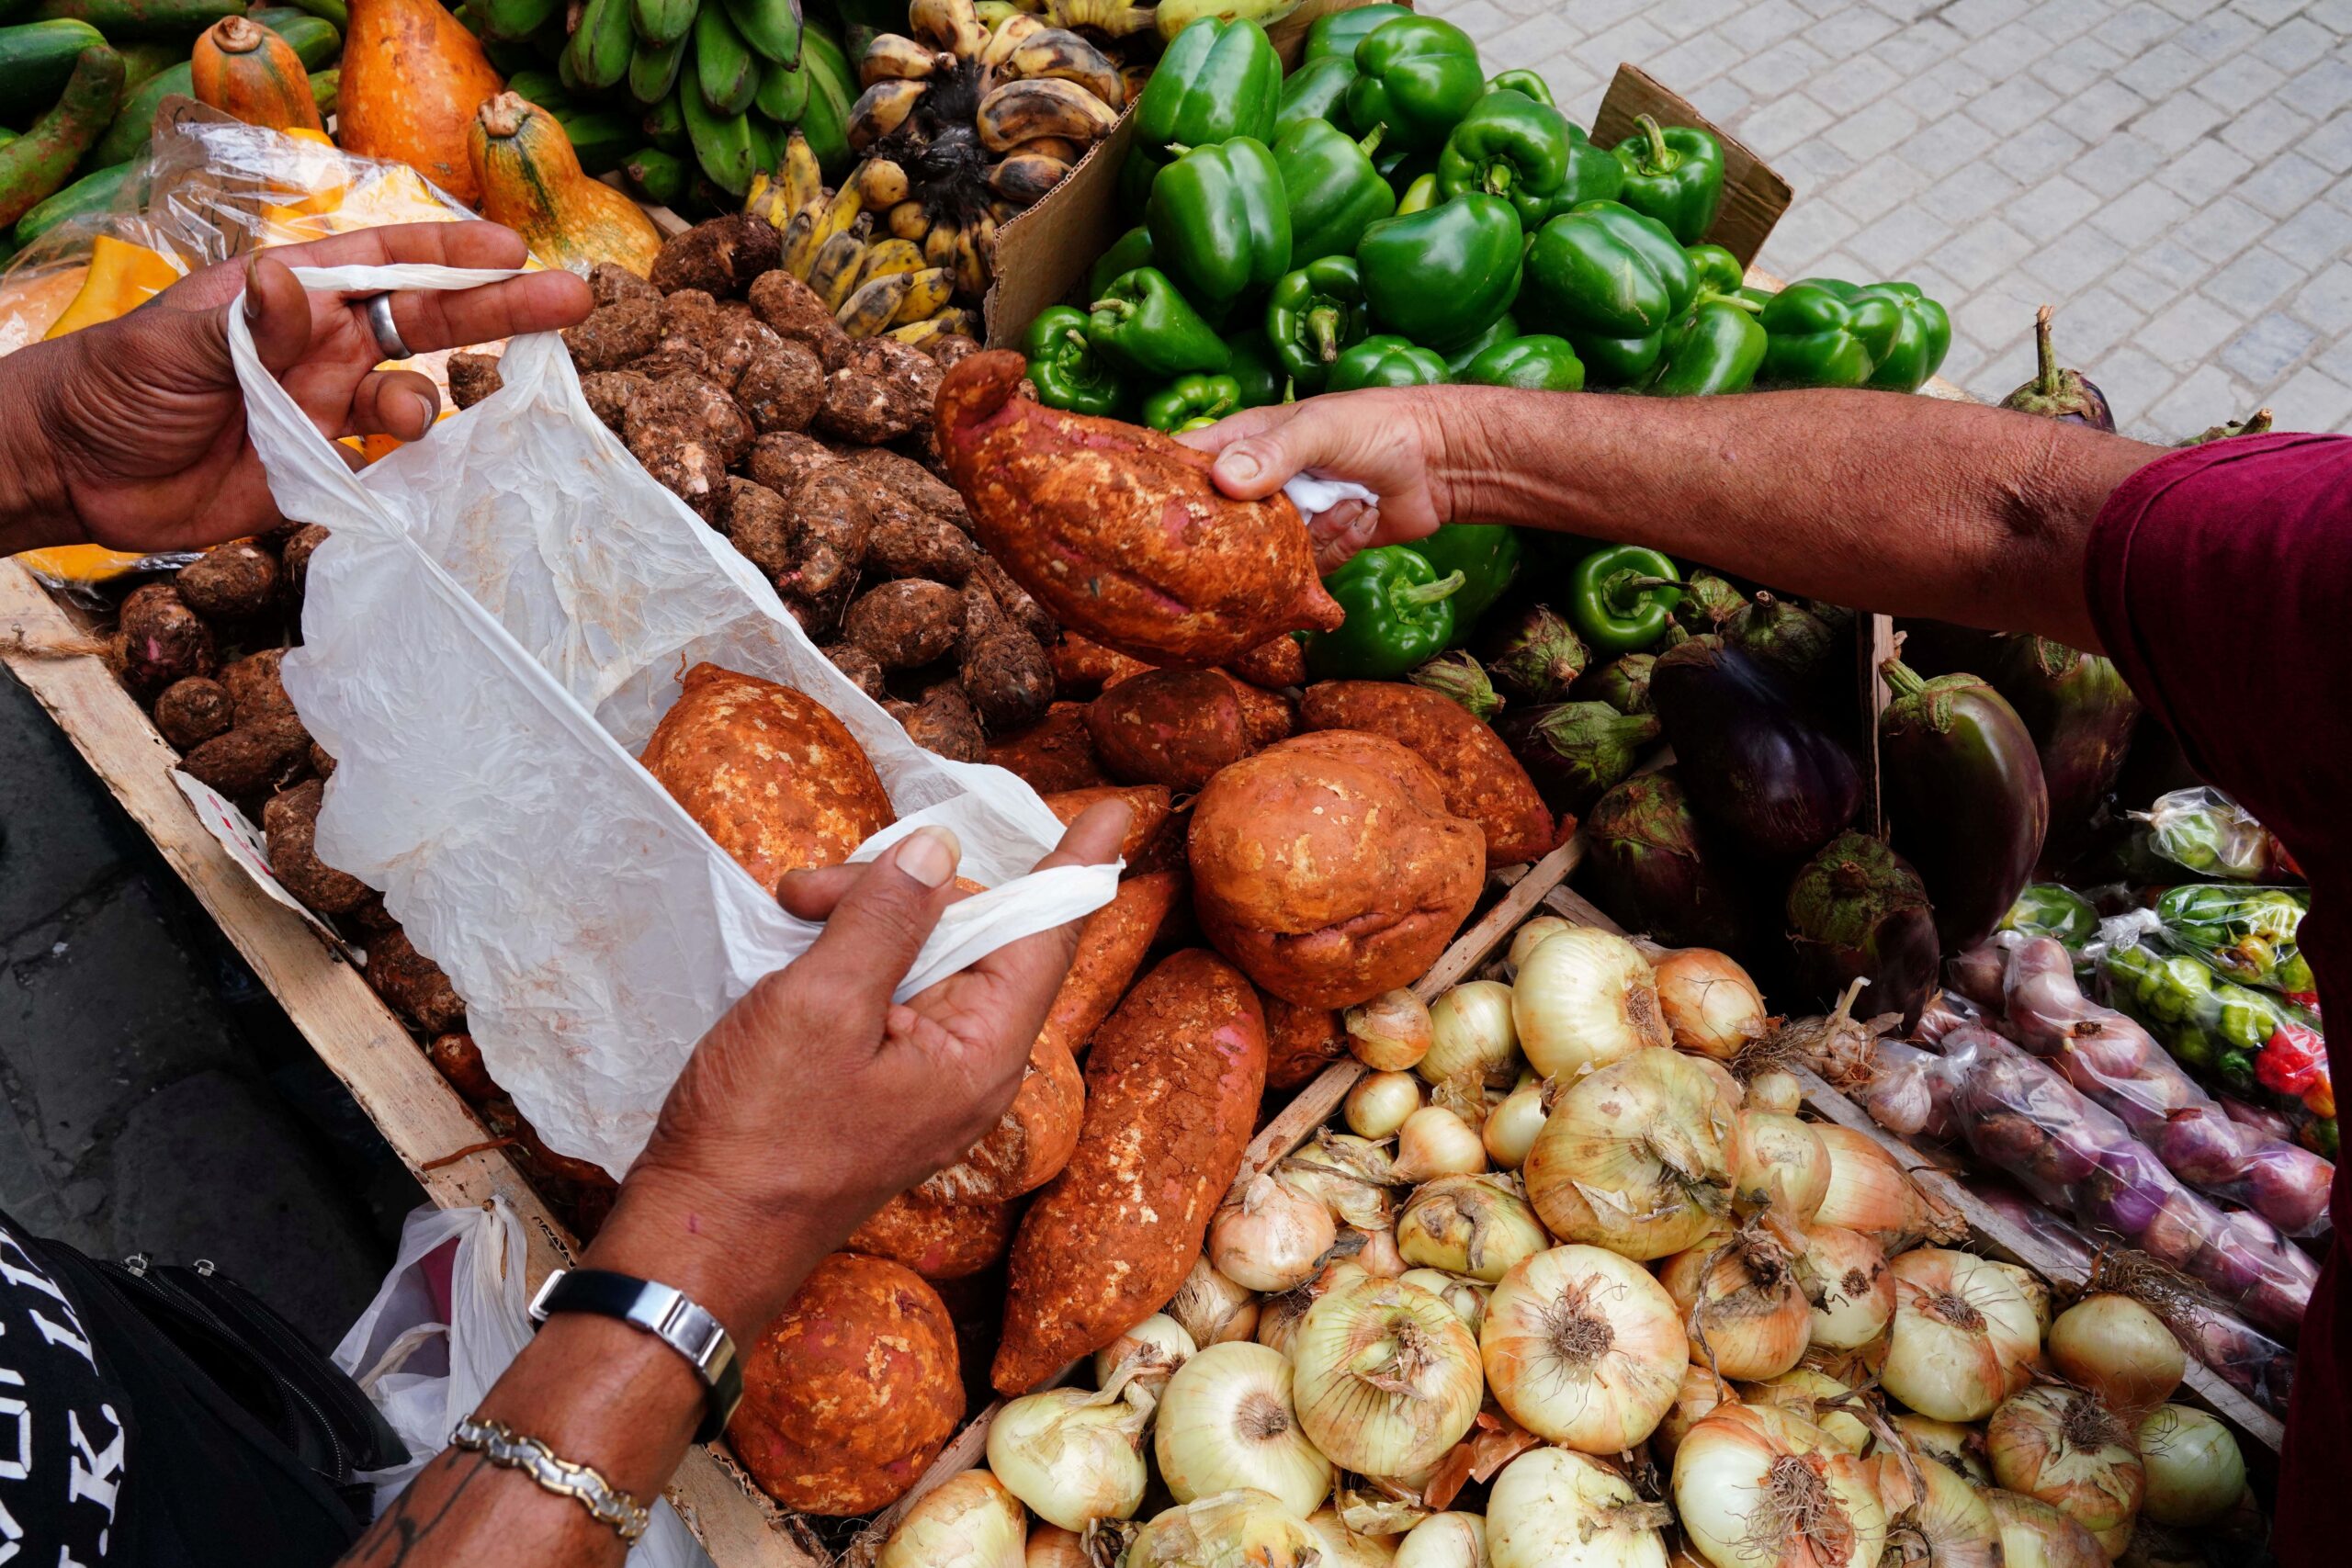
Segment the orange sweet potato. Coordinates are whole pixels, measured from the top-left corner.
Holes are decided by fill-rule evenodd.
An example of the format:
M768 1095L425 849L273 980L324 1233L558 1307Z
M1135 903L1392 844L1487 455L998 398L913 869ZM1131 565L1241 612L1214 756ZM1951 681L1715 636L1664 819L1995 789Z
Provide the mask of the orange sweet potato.
M1252 751L1293 736L1299 728L1297 710L1291 699L1277 691L1260 688L1221 671L1240 704L1244 728Z
M1282 632L1337 627L1343 615L1317 578L1307 530L1287 498L1241 502L1223 496L1210 480L1211 457L1155 431L1046 407L1014 393L1023 383L1024 362L1014 353L972 355L947 374L937 395L935 435L950 476L967 503L977 538L1057 620L1099 642L1152 662L1207 667L1238 657Z
M1214 1209L1227 1189L1251 1133L1263 1084L1266 1042L1261 1004L1245 978L1213 953L1193 948L1170 956L1144 978L1098 1031L1087 1074L1089 1104L1079 1145L1069 1163L1030 1205L1014 1240L1002 1339L992 1367L991 1383L1002 1393L1024 1393L1071 1359L1100 1348L1167 1301L1198 1256Z
M1041 793L1067 792L1108 784L1092 747L1086 722L1087 705L1057 702L1050 705L1045 717L1021 730L988 744L985 760L1015 773Z
M1500 866L1536 860L1556 846L1556 826L1527 772L1488 726L1457 703L1435 691L1394 681L1332 681L1306 687L1299 716L1307 731L1343 729L1382 735L1413 751L1436 773L1451 813L1476 823L1484 835L1488 866Z
M996 1125L956 1164L933 1174L921 1188L933 1198L955 1202L1003 1201L1035 1190L1055 1176L1067 1163L1080 1134L1084 1106L1083 1080L1067 1046L1042 1036L1033 1045L1022 1083Z
M1123 996L1185 886L1182 873L1170 871L1136 875L1123 882L1113 901L1089 917L1081 931L1076 956L1054 1000L1040 1037L1058 1043L1075 1057L1084 1054L1099 1026Z
M744 1358L744 1397L727 1430L734 1453L765 1492L788 1507L832 1517L856 1515L885 1506L909 1490L951 1434L965 1408L954 1327L937 1292L909 1268L885 1259L836 1252L818 1265L784 1312L765 1327Z
M941 1201L917 1188L897 1196L865 1221L844 1243L848 1250L897 1262L933 1282L961 1279L984 1269L1003 1257L1012 1240L1015 1213L1012 1204L998 1202L956 1203Z
M1349 1040L1340 1013L1333 1009L1301 1007L1267 993L1261 996L1269 1038L1268 1088L1277 1089L1295 1089L1307 1083L1330 1064L1348 1055Z
M1245 687L1218 671L1152 670L1110 686L1088 706L1088 727L1097 758L1111 776L1123 782L1158 784L1186 794L1197 791L1218 771L1254 750L1239 694Z
M843 863L859 844L895 819L891 803L871 762L846 727L817 701L786 686L703 663L686 671L681 695L659 722L640 761L714 840L770 891L789 870Z
M1470 912L1482 881L1485 845L1477 826L1448 812L1440 781L1425 762L1395 740L1351 731L1328 729L1287 739L1227 768L1212 780L1195 804L1189 844L1197 912L1209 941L1266 990L1304 1007L1342 1008L1409 983L1433 962Z
M1241 680L1259 687L1276 688L1304 685L1306 672L1303 645L1295 638L1286 635L1271 639L1229 661L1223 667Z
M1129 826L1120 852L1133 875L1137 860L1154 846L1167 827L1172 808L1172 795L1164 785L1144 784L1125 786L1102 785L1050 793L1043 796L1046 805L1066 827L1074 823L1086 809L1105 799L1124 800L1130 809Z
M1104 646L1079 633L1066 629L1047 652L1058 691L1069 696L1091 697L1111 685L1153 668L1150 664Z

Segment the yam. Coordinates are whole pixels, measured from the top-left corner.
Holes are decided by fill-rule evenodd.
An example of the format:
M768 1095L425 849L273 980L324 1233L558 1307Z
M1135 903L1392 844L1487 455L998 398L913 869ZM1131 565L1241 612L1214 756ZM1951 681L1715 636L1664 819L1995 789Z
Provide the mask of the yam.
M1253 750L1238 697L1239 684L1216 671L1154 670L1118 682L1088 705L1088 725L1094 750L1105 771L1117 782L1158 784L1182 793L1197 792L1220 771Z
M1001 1202L951 1202L933 1198L919 1188L897 1195L854 1231L844 1245L847 1250L893 1261L934 1283L966 1278L999 1262L1010 1248L1016 1212L1012 1204Z
M820 651L863 692L878 702L886 695L883 668L871 654L853 644L838 643L822 647Z
M822 299L803 279L778 268L755 278L748 290L749 302L763 321L786 340L801 344L815 353L829 372L840 367L847 360L853 343Z
M813 422L817 427L843 439L872 446L904 435L930 418L942 375L936 364L918 350L885 338L869 338L854 343L840 367L829 372L825 398Z
M289 600L299 608L306 588L307 570L311 555L329 536L329 530L321 525L313 524L304 525L293 533L280 548L280 561L283 583Z
M782 497L762 485L729 475L725 479L725 500L719 528L735 548L772 581L788 573L793 562L788 542L789 512Z
M249 654L221 668L219 681L231 697L237 725L251 725L273 718L297 716L292 702L283 685L281 669L286 649L271 648Z
M802 433L779 431L758 435L744 466L750 478L791 501L808 479L840 467L840 458L818 440Z
M1401 682L1371 681L1321 682L1306 689L1300 715L1307 730L1353 730L1383 736L1407 748L1429 765L1438 778L1450 813L1477 824L1483 836L1489 867L1531 862L1549 852L1558 843L1558 827L1525 769L1491 728L1459 704L1434 690Z
M1039 1039L1054 1042L1074 1058L1083 1056L1099 1027L1126 992L1151 945L1184 890L1185 877L1179 872L1159 872L1125 879L1112 902L1090 915L1081 929L1075 958L1055 997Z
M867 536L864 555L864 566L879 575L904 578L922 578L961 586L972 575L979 553L967 536L947 522L926 515L878 517Z
M1295 637L1283 636L1270 639L1226 664L1225 668L1237 678L1256 687L1277 689L1304 685L1306 676L1304 647Z
M879 584L857 597L843 615L844 638L866 649L888 671L913 668L941 659L956 648L963 627L964 608L961 594L946 584L917 580L900 580Z
M902 727L916 743L954 761L978 762L988 759L987 744L978 718L959 685L952 682L934 684L924 693L923 700L900 716Z
M264 807L262 818L266 852L272 871L287 890L307 908L324 916L349 914L369 897L371 889L358 879L327 865L315 853L316 821L323 803L324 782L312 778L274 795Z
M594 306L602 307L628 299L641 299L658 303L662 293L647 278L616 263L603 261L593 267L588 276Z
M819 600L854 582L856 570L865 555L872 516L856 486L845 476L829 469L811 473L793 491L779 491L790 507L794 567L784 581L795 591Z
M840 455L844 470L862 487L862 492L876 521L927 519L941 523L968 536L971 522L962 501L954 489L919 463L885 447L853 448Z
M650 378L634 371L618 370L590 373L581 376L582 391L592 412L606 427L617 434L625 432L627 412L631 402L653 385Z
M639 297L598 307L578 324L562 330L561 335L576 369L582 373L617 370L653 352L664 334L662 305L656 300Z
M1078 632L1065 629L1048 651L1057 686L1065 694L1090 699L1120 682L1153 671L1154 665L1098 643Z
M1203 791L1194 807L1188 844L1198 915L1210 942L1266 990L1304 1007L1342 1008L1408 984L1433 963L1470 911L1483 880L1484 838L1476 825L1449 812L1437 774L1411 750L1386 737L1328 729L1287 739L1225 769Z
M826 386L825 368L811 350L800 344L779 340L749 358L733 382L734 396L756 431L763 434L804 430L822 402Z
M837 1252L819 1263L782 1314L763 1329L743 1357L743 1399L727 1430L735 1455L763 1490L786 1506L826 1517L854 1516L886 1506L910 1489L951 1435L965 1408L954 1326L938 1293L911 1269L888 1259Z
M240 724L196 747L183 757L181 769L222 795L241 803L264 798L292 783L307 769L311 739L298 718L289 712Z
M1095 755L1087 726L1087 705L1057 702L1050 705L1043 717L1030 727L988 744L984 760L1012 772L1043 795L1081 789L1110 784Z
M157 728L175 749L184 753L232 728L233 705L226 689L212 679L194 675L172 683L155 701L153 715Z
M452 404L460 411L474 406L503 389L500 355L481 353L458 352L451 355L447 362L447 371Z
M1034 721L1046 710L1056 692L1045 650L1033 637L1012 622L984 586L976 581L966 584L963 593L963 626L959 673L961 684L986 728L991 731L1017 728Z
M465 1009L447 976L435 963L417 951L404 931L396 926L368 939L362 976L386 1003L426 1036L464 1032Z
M1129 826L1119 852L1132 873L1137 861L1153 849L1167 828L1172 810L1172 794L1165 785L1101 785L1044 794L1044 803L1066 827L1073 824L1089 808L1103 800L1117 799L1129 807Z
M1069 1048L1041 1033L1033 1044L1021 1083L996 1124L956 1162L926 1179L920 1190L936 1199L955 1202L1005 1201L1035 1190L1058 1173L1068 1161L1078 1138L1085 1103L1083 1081Z
M1349 1040L1341 1012L1332 1009L1297 1006L1268 993L1261 995L1269 1038L1268 1088L1293 1090L1314 1079L1327 1066L1349 1055Z
M1244 731L1251 751L1259 750L1296 734L1299 727L1297 710L1290 698L1283 693L1250 684L1222 670L1218 672L1232 687L1240 706Z
M1013 1242L1003 1337L992 1368L992 1385L1006 1395L1025 1393L1071 1360L1100 1348L1159 1307L1179 1285L1201 1250L1211 1215L1231 1182L1252 1130L1263 1084L1266 1042L1261 1004L1244 976L1213 953L1193 948L1170 956L1144 977L1098 1030L1085 1077L1088 1099L1083 1128L1070 1161L1028 1208Z
M727 214L698 223L662 243L649 272L649 281L665 295L682 289L700 289L718 297L739 295L762 275L776 267L781 260L781 235L766 220L741 212Z
M640 761L688 813L761 886L773 892L788 871L844 863L856 847L896 818L889 798L869 759L842 723L816 700L788 687L705 663L687 671L679 698L659 721Z
M476 1042L469 1032L450 1032L435 1035L426 1045L427 1057L460 1097L476 1106L501 1097L503 1092L489 1074Z
M118 634L109 646L108 659L121 682L137 696L147 699L185 678L212 675L219 666L216 642L210 626L183 600L176 588L168 582L145 583L127 596L119 611Z

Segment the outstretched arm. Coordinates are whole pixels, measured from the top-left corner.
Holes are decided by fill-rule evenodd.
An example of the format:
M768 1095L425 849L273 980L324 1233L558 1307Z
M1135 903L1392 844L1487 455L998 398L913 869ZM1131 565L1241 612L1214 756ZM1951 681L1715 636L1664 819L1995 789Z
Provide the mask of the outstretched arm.
M1998 629L2036 631L2081 648L2098 647L2082 585L2086 543L2101 504L2120 481L2163 450L2087 429L1999 410L1872 391L1802 391L1677 400L1447 387L1357 392L1248 411L1184 439L1218 455L1216 479L1231 495L1261 498L1303 469L1362 482L1384 498L1377 509L1344 505L1318 520L1318 552L1326 570L1362 547L1419 536L1445 521L1504 522L1645 545L1806 595Z

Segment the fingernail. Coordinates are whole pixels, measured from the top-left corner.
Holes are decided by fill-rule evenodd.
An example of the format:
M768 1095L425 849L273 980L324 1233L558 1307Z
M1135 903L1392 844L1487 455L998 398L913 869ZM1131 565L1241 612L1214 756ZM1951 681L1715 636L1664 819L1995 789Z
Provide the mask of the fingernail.
M257 323L261 318L263 308L262 299L257 290L257 269L259 254L258 251L249 254L244 265L244 294L243 310L249 323Z
M1245 446L1237 446L1229 448L1217 459L1216 467L1222 478L1238 484L1246 484L1255 481L1261 472L1262 465L1255 454Z
M954 874L960 853L960 842L952 831L943 827L925 827L902 840L896 851L895 863L899 870L924 886L935 888L947 881Z

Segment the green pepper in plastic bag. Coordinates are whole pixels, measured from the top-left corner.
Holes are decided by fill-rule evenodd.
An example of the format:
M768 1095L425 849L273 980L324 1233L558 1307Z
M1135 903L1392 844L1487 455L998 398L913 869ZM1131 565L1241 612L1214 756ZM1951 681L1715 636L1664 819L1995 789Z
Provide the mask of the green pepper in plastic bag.
M2030 937L2047 936L2058 941L2071 953L2078 953L2098 932L2098 916L2091 902L2075 890L2053 883L2030 885L2016 900L1997 929L2020 932Z
M2238 882L2272 882L2301 873L2275 836L2229 796L2210 787L2200 786L2173 792L2158 798L2146 812L2131 814L2150 827L2150 847L2158 855L2198 874Z
M2309 908L2308 896L2300 889L2194 884L2170 888L2158 898L2154 910L2166 937L2193 950L2221 974L2241 984L2284 994L2309 1006L2315 1001L2315 981L2299 949L2299 927Z

